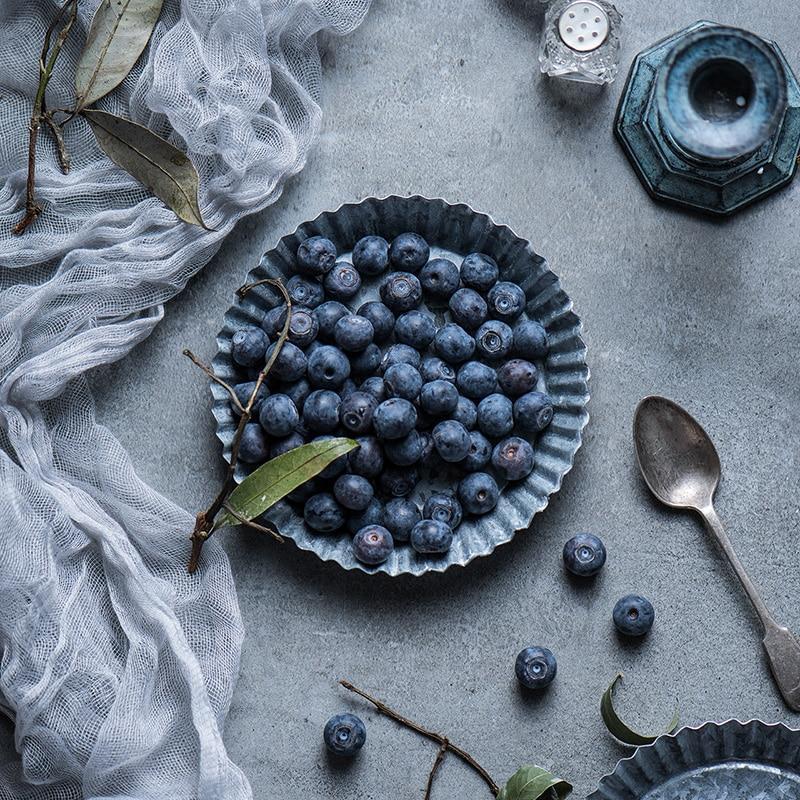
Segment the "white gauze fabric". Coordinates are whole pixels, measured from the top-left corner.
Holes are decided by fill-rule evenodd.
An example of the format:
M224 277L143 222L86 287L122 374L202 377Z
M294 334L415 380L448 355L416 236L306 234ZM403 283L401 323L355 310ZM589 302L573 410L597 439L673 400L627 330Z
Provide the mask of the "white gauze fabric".
M236 678L243 630L228 561L212 539L204 549L200 573L185 573L192 516L155 492L136 476L128 456L109 430L97 424L84 375L90 368L121 358L150 333L163 314L162 306L208 261L237 220L276 201L287 178L301 169L320 125L318 33L349 33L364 17L370 0L167 0L149 48L123 86L97 105L147 125L189 153L201 177L200 204L211 232L184 224L101 152L82 119L69 124L65 136L74 167L67 177L59 172L50 135L43 131L38 152L37 195L44 212L24 236L10 234L23 211L28 125L37 79L37 60L43 36L58 7L52 0L0 0L0 648L0 705L15 721L15 743L19 758L0 767L0 797L57 800L84 798L250 798L248 781L226 754L221 734ZM50 108L70 106L75 65L97 0L80 3L79 18L47 93Z

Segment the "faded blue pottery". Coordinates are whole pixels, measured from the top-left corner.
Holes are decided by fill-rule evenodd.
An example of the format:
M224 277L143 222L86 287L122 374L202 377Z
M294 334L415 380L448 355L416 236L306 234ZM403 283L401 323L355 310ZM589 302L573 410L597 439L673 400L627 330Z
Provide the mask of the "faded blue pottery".
M703 21L665 39L639 54L633 63L617 113L615 132L642 181L652 197L716 215L727 215L787 184L795 174L800 146L800 85L777 45L748 31Z

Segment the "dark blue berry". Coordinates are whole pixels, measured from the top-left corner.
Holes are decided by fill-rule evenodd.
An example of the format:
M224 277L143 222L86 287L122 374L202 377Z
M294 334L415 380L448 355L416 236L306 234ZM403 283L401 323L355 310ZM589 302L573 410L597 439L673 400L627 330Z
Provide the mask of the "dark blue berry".
M453 384L445 380L435 380L423 385L419 397L420 408L427 413L435 417L449 416L454 412L458 404L458 391Z
M377 438L370 436L356 438L359 448L351 450L348 456L348 468L353 473L368 478L375 478L381 473L384 464L383 451Z
M450 549L453 538L453 532L450 526L445 522L428 519L423 519L415 525L411 532L410 541L415 551L421 554L437 555L445 553Z
M577 576L584 577L591 577L597 574L604 566L606 559L606 549L601 539L591 533L582 533L573 537L565 543L563 550L563 561L568 571Z
M391 500L385 505L385 526L391 533L395 541L404 542L409 541L412 529L421 519L420 511L415 503L402 496Z
M399 439L405 437L415 428L417 420L417 413L415 407L407 400L400 398L391 398L378 405L372 416L372 422L378 437L382 439Z
M389 260L396 269L416 273L427 263L430 253L430 249L426 241L416 233L402 233L392 241L389 251Z
M361 476L352 474L342 474L334 483L333 492L336 499L344 508L356 511L362 511L366 509L373 498L374 492L372 485L367 479Z
M440 457L448 463L456 463L462 461L468 453L470 442L469 433L462 424L453 420L446 420L437 424L432 431L434 445Z
M254 390L256 385L256 380L237 384L233 388L235 394L241 406L246 407ZM262 402L269 392L265 385L262 383L251 411L251 418L257 418ZM239 410L231 401L231 409L234 415L238 417L242 415Z
M417 463L421 459L424 443L421 436L416 430L412 430L408 435L400 439L385 440L384 445L384 450L387 457L392 463L398 466L410 466Z
M362 382L360 389L361 391L365 391L373 395L379 403L388 398L387 392L383 378L379 376L371 376Z
M477 421L477 406L473 401L465 397L459 396L456 408L451 414L452 419L457 421L464 425L469 431L474 427Z
M325 345L316 349L311 355L308 361L308 377L313 386L324 388L337 389L341 387L350 375L350 362L344 353L336 347Z
M384 354L381 362L380 369L383 374L392 365L400 363L406 363L411 365L418 369L421 364L421 354L415 349L407 344L398 343L390 346Z
M437 521L447 523L454 531L462 521L462 509L460 504L454 495L450 493L439 492L431 495L426 501L423 508L423 518Z
M327 533L340 529L345 524L345 515L343 509L332 494L325 492L313 495L305 502L303 514L305 522L310 528L318 532Z
M411 310L419 305L422 297L421 285L417 277L409 272L395 272L389 274L380 285L380 296L383 303L395 313L400 313Z
M389 243L380 236L371 235L361 238L355 245L352 252L353 265L362 275L373 276L381 274L389 265Z
M452 261L444 258L436 258L430 260L420 271L419 276L423 291L436 298L449 299L459 287L460 275L458 268Z
M300 348L306 348L316 339L319 329L319 323L312 309L301 307L292 307L288 335L288 340Z
M492 455L492 465L502 478L509 481L516 481L524 479L532 472L534 465L534 449L528 441L516 436L512 436L502 441L495 446Z
M390 497L406 497L413 491L418 481L419 477L417 470L413 467L404 467L390 466L385 468L379 477L379 484L381 489L384 494Z
M510 433L514 426L513 404L511 400L504 395L496 393L483 398L478 405L478 415L477 424L482 433L490 439L499 439Z
M514 325L513 332L513 347L515 354L523 358L532 360L544 358L548 351L548 340L546 331L540 323L532 320L521 320Z
M445 323L436 333L433 346L436 354L450 364L459 364L470 359L474 352L476 344L474 339L461 327L454 323Z
M458 497L463 509L469 514L480 515L488 513L494 509L499 499L499 489L493 477L487 473L481 472L474 472L461 480L458 486Z
M339 425L339 411L341 400L338 394L331 390L315 390L309 394L304 405L302 419L304 426L310 431L317 433L332 433Z
M325 745L330 752L338 756L351 757L362 748L366 740L366 729L363 722L356 716L348 713L334 716L325 725L323 736Z
M523 395L515 401L513 410L515 423L525 432L538 432L543 430L552 422L554 410L551 398L546 394L534 391Z
M273 394L265 399L260 410L259 419L261 426L267 434L275 438L288 436L296 427L300 421L297 409L293 401L284 394Z
M290 398L297 408L298 412L302 413L305 402L311 391L310 383L304 377L299 380L283 384L279 387L281 392Z
M420 459L420 463L430 468L440 465L441 461L435 449L432 434L428 431L421 431L420 436L422 443L422 453Z
M359 290L361 286L361 278L358 272L353 265L343 261L339 261L334 266L325 276L324 281L324 287L327 294L332 297L339 300L348 299L354 296Z
M376 301L371 301L361 305L358 309L358 315L366 318L372 323L374 331L374 340L377 342L385 341L394 332L395 319L395 315L387 306L380 302Z
M295 345L288 341L283 344L269 374L278 378L283 381L297 381L305 375L308 363L305 354ZM265 360L269 361L277 343L268 348Z
M265 314L261 323L261 327L266 334L272 339L277 339L282 330L286 320L286 305L282 304L269 309Z
M305 443L305 438L298 432L296 431L291 433L287 436L273 441L270 445L269 450L269 458L274 459L284 454L301 446Z
M411 346L419 350L426 350L433 341L436 331L436 325L432 316L419 310L413 310L402 313L396 320L394 332L397 341Z
M654 622L655 612L652 603L645 597L635 594L629 594L617 601L613 611L613 620L616 627L621 634L632 637L641 637L649 632Z
M423 384L422 377L416 368L405 362L391 365L385 372L383 378L386 390L390 397L400 397L410 401L415 401L419 394Z
M265 354L269 345L269 338L263 329L252 327L237 330L233 335L231 341L231 357L236 364L246 367L260 365L264 360Z
M460 274L462 283L466 286L484 294L489 291L499 278L499 268L494 259L487 255L480 253L472 253L465 257L462 262Z
M318 337L328 341L332 341L334 333L335 326L339 319L351 313L345 305L335 300L329 300L318 306L314 311L319 327Z
M453 367L441 359L435 356L427 356L422 361L420 367L420 373L424 382L431 382L435 380L445 380L455 384L456 372Z
M353 538L352 546L355 557L360 561L368 565L377 565L387 561L394 548L394 543L390 532L384 527L380 525L369 525L360 529Z
M509 321L515 320L525 308L526 300L525 294L519 285L505 280L494 285L489 292L487 298L490 314L494 317Z
M348 377L344 382L340 388L338 389L338 393L341 399L343 400L349 396L349 395L358 390L358 386L354 380Z
M383 353L378 345L371 343L363 351L349 355L352 372L357 375L366 375L374 373L379 369L383 357Z
M241 461L250 464L262 463L268 460L269 456L268 444L263 430L258 423L250 422L245 425L241 436L238 456Z
M293 503L303 505L307 499L321 491L321 485L319 481L315 479L310 479L296 488L286 496L286 499Z
M488 439L481 433L474 430L470 432L470 446L466 457L460 466L467 472L475 472L480 470L488 464L491 458L492 450L492 446Z
M535 389L538 373L536 366L527 360L517 359L512 359L502 364L497 370L498 383L502 392L511 397L518 397Z
M337 254L336 246L328 239L321 236L312 236L301 243L297 250L296 267L297 271L304 274L318 276L323 275L331 269L334 265Z
M478 400L497 391L497 373L493 368L481 362L471 361L461 366L457 374L456 384L461 394Z
M339 412L340 421L344 428L353 433L364 434L371 428L374 414L378 406L376 399L370 393L359 391L354 391L342 399Z
M343 455L335 460L319 473L319 477L325 480L333 480L343 473L347 469L348 460L347 455ZM314 437L311 442L328 441L336 437L330 434L321 434Z
M384 506L378 498L373 498L367 507L364 511L352 513L348 516L346 524L347 529L351 534L355 534L365 526L374 525L383 525L385 514Z
M313 309L320 305L325 299L324 289L318 281L314 280L310 280L300 275L294 275L286 282L285 287L293 306L307 307Z
M520 683L528 689L543 689L551 684L557 674L557 662L553 653L548 648L531 646L524 649L518 654L515 664L515 674Z
M350 314L341 318L336 324L334 330L334 340L341 350L348 352L361 352L373 341L374 331L372 324L367 318L356 315Z
M474 331L488 319L488 307L486 301L475 290L468 288L463 288L456 291L449 300L449 308L453 321L469 331Z
M489 320L482 324L476 333L475 338L477 352L486 360L497 361L507 357L513 345L513 337L511 328L504 322L500 320Z

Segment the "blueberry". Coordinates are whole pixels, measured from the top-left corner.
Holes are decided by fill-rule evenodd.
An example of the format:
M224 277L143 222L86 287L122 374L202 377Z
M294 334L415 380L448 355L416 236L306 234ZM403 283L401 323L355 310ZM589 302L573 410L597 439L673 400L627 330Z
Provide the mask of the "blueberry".
M635 594L629 594L619 599L613 610L613 622L620 633L626 636L635 637L641 637L649 632L654 622L655 612L652 603L645 597Z
M324 743L329 751L338 756L351 757L362 748L366 740L366 729L364 724L357 716L347 713L334 716L326 723L323 735Z
M459 396L456 408L451 414L452 418L465 426L469 431L476 425L477 419L477 406L473 401L465 397Z
M498 382L501 390L510 397L518 397L533 390L536 385L538 374L536 366L527 360L517 359L511 359L500 366L497 371Z
M407 400L400 398L391 398L378 405L373 414L372 420L377 436L382 439L399 439L405 437L415 428L417 420L417 412L413 405Z
M488 306L485 300L475 290L468 288L463 288L456 291L449 300L449 308L453 320L468 331L474 331L488 319Z
M478 405L478 417L477 424L482 433L490 439L499 439L511 432L514 426L513 403L504 395L496 393L483 398Z
M304 353L295 345L290 342L285 341L269 373L284 381L295 381L303 377L306 372L308 362ZM268 348L265 360L269 361L277 343Z
M499 499L499 489L493 477L485 472L474 472L461 480L458 486L458 497L464 510L468 513L475 515L483 515L494 509Z
M482 324L476 333L475 338L477 353L487 360L497 361L506 357L511 350L513 343L513 336L511 328L504 322L500 320L489 320Z
M352 261L354 266L362 275L373 276L380 274L389 266L389 244L384 238L374 235L369 235L360 239L355 245L352 252Z
M384 527L380 525L369 525L360 529L353 538L352 546L355 557L360 561L368 565L377 565L387 561L394 548L394 544L391 533Z
M416 273L427 263L430 253L430 249L426 241L416 233L402 233L392 241L389 251L389 260L396 269Z
M239 459L248 464L262 463L268 460L269 454L267 440L261 427L258 423L250 422L245 425L241 436L238 455Z
M363 381L359 390L367 392L373 395L379 403L388 398L386 387L383 379L379 376L372 376Z
M350 364L348 359L338 348L328 345L324 345L313 352L308 361L308 376L312 386L323 388L337 389L341 387L350 374Z
M518 654L515 664L515 674L520 683L528 689L542 689L550 685L556 676L557 670L557 662L553 653L548 648L531 646L524 649Z
M333 339L335 326L338 320L350 313L349 309L343 304L335 300L329 300L318 306L314 311L319 327L318 337L330 341Z
M425 383L437 380L445 380L455 384L456 377L456 373L453 367L441 359L435 356L428 356L422 360L420 367L420 372Z
M453 384L445 380L435 380L423 385L419 397L420 407L427 413L436 417L448 416L454 412L458 404L458 391Z
M336 499L343 507L350 510L361 511L365 510L373 498L374 492L372 485L367 479L359 475L343 474L334 482L333 492Z
M361 352L350 355L351 371L357 375L366 375L374 373L379 369L383 357L383 353L378 345L371 343Z
M356 533L362 528L369 525L383 525L385 514L384 505L377 498L373 498L365 510L360 512L351 513L347 519L346 526L351 535Z
M454 323L447 323L436 331L433 347L437 355L450 364L458 364L469 360L473 354L476 344L474 339L461 327Z
M462 509L460 504L456 498L452 493L433 493L426 501L423 508L423 518L446 523L454 530L458 527L462 519Z
M237 330L233 335L231 341L231 357L236 364L246 367L260 365L263 361L270 341L264 330L253 327Z
M275 440L270 444L269 451L269 458L273 459L301 446L305 443L305 438L298 432L296 431L283 438Z
M480 253L473 253L466 256L462 262L460 274L462 283L466 286L482 293L487 293L499 278L499 268L494 259L487 255Z
M387 393L391 397L400 397L410 401L416 400L423 385L422 377L416 368L406 363L398 363L391 366L385 371L383 379Z
M432 344L436 331L436 325L432 316L419 310L413 310L402 313L397 319L394 330L397 341L411 346L419 350L425 350Z
M337 255L336 247L330 240L321 236L313 236L301 243L297 251L296 268L299 273L316 276L324 275L334 266Z
M427 519L423 519L415 525L411 532L410 541L415 551L421 554L428 554L432 555L443 554L449 550L453 539L453 533L451 527L445 522Z
M391 497L406 497L413 491L418 481L419 476L415 468L411 467L399 467L395 466L385 468L379 477L379 485L384 494Z
M519 317L525 307L526 301L525 294L519 285L505 280L494 285L489 292L487 298L490 314L495 317L507 321L511 321Z
M519 356L526 359L540 359L545 357L548 351L548 344L547 333L541 324L532 320L521 320L514 325L513 332L513 342L514 352Z
M299 413L303 411L305 402L311 392L311 388L307 379L303 378L296 381L285 383L280 386L280 392L289 397L295 405Z
M480 399L497 391L497 373L493 368L481 362L471 361L461 366L457 374L456 384L461 394L474 399Z
M296 488L286 496L286 499L293 503L304 505L305 501L315 494L321 492L321 486L319 481L315 479L310 479Z
M465 458L469 449L470 441L469 433L462 424L453 420L446 420L437 424L432 431L434 445L440 457L448 463L457 463Z
M312 529L318 532L325 533L332 532L341 528L345 522L345 515L343 509L332 494L324 492L311 496L305 503L303 513L305 523Z
M532 471L534 467L534 449L528 441L516 436L512 436L502 441L495 446L492 455L492 465L501 477L509 481L517 481L526 478Z
M245 408L256 386L256 380L237 384L233 388L235 394L241 406ZM262 383L251 411L251 418L257 418L262 403L264 399L269 393L268 389ZM242 414L231 401L231 409L234 415L238 417Z
M324 289L318 281L314 280L310 280L300 275L294 275L286 282L285 287L293 306L307 307L313 309L320 305L325 299Z
M333 480L343 473L347 469L348 459L347 455L343 455L332 462L323 470L319 473L319 477L325 480ZM314 437L311 442L328 441L336 437L330 434L321 434Z
M349 262L339 261L334 266L325 276L324 281L324 287L327 294L332 297L339 300L348 299L354 296L359 290L361 286L361 278L358 272Z
M421 366L421 355L415 348L405 344L399 343L390 346L386 351L383 356L380 367L381 371L385 373L386 369L394 364L401 363L406 363L418 368Z
M374 331L374 340L377 342L385 341L394 332L395 319L395 315L387 306L380 302L376 301L370 301L360 306L357 311L358 315L366 318L372 323Z
M384 464L383 451L377 438L370 436L356 438L359 448L351 450L348 456L348 468L353 473L368 478L375 478L381 473Z
M281 304L270 309L266 312L262 320L261 325L262 330L272 339L277 339L281 332L286 320L286 304Z
M292 307L288 335L288 341L301 348L305 348L315 340L318 334L319 328L319 323L312 309L303 307Z
M336 324L334 330L334 342L345 352L361 352L373 341L374 331L372 324L367 318L356 315L350 314L341 318Z
M427 431L421 431L420 436L422 443L422 451L420 459L420 463L428 467L440 466L441 461L435 449L432 434Z
M523 430L529 432L538 432L543 430L552 422L554 410L551 398L546 394L534 391L521 396L515 401L513 410L515 423Z
M421 519L420 511L415 503L405 498L400 497L390 500L385 507L385 526L391 533L395 541L404 542L409 541L412 529Z
M492 450L491 444L481 432L477 431L469 431L470 443L467 455L460 466L468 472L475 472L480 470L488 464L491 458Z
M584 577L591 577L597 574L604 566L606 559L606 550L601 538L589 533L582 533L573 537L565 543L563 550L563 561L568 571L577 576Z
M348 377L339 388L338 393L341 399L343 400L353 393L358 390L358 386L354 380Z
M329 390L315 390L309 394L304 405L302 419L304 426L310 431L317 433L332 433L339 425L339 409L342 401L336 392Z
M265 399L260 410L259 421L265 432L272 437L277 438L288 436L296 427L300 420L296 406L290 398L283 394L274 394Z
M444 299L450 298L459 287L460 275L458 268L452 261L444 258L436 258L430 260L420 271L419 276L423 291L434 297Z
M410 310L419 305L422 295L421 285L417 277L409 272L395 272L388 275L380 287L380 296L383 303L395 313L399 313Z
M376 399L370 393L355 391L343 398L340 406L339 415L340 421L344 428L353 433L364 434L371 428L374 414L378 406Z
M416 430L412 430L408 435L400 439L387 440L384 444L384 450L387 457L392 463L398 466L410 466L417 463L421 458L424 444L421 436Z

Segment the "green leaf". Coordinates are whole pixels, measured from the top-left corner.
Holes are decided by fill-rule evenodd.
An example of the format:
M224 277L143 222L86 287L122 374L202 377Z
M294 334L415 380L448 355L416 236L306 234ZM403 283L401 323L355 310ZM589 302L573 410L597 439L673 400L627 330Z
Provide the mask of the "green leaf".
M90 24L85 45L77 66L75 82L77 100L76 111L80 111L108 93L121 83L128 74L146 46L161 12L163 0L102 0Z
M543 768L531 765L521 767L511 778L498 794L498 800L538 800L542 798L564 800L572 791L572 785L565 781L553 775Z
M264 464L248 476L229 496L228 503L243 519L253 520L288 494L318 474L334 461L358 446L356 441L345 438L333 438L303 445L277 457ZM240 522L229 514L221 514L214 529L227 525L236 525Z
M187 156L171 144L148 129L121 117L106 112L93 109L85 109L82 113L90 125L101 148L115 163L143 184L177 214L183 221L206 228L202 218L197 198L199 182L198 174Z
M661 733L650 735L636 732L620 719L613 705L613 698L616 687L623 678L623 673L618 673L603 695L601 701L601 714L604 722L610 733L622 743L632 746L639 746L651 744L662 735L674 732L679 722L679 711L677 707L668 728Z

